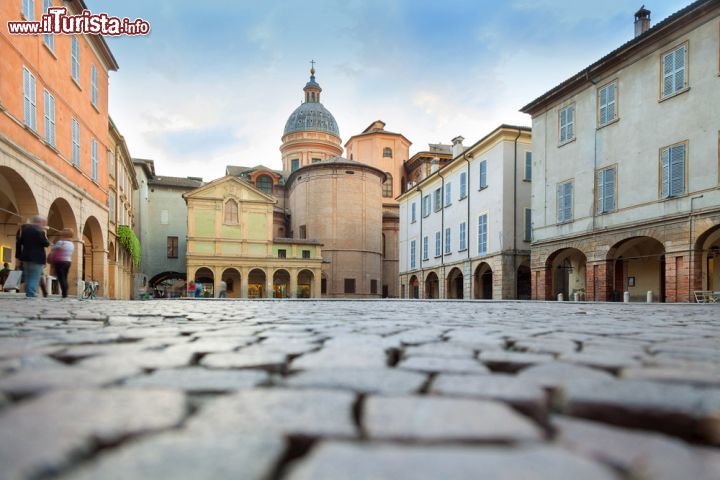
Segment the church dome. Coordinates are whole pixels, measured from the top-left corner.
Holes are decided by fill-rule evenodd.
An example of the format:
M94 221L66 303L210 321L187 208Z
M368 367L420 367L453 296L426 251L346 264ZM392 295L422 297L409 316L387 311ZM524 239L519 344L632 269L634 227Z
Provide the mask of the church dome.
M289 133L301 131L322 131L333 134L339 137L339 129L336 121L332 114L319 102L306 101L299 106L290 116L287 121L284 130L284 135Z

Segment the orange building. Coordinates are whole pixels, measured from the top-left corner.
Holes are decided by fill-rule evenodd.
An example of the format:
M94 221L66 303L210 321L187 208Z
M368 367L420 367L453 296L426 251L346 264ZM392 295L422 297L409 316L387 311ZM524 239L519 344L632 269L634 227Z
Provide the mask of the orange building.
M103 37L87 35L49 35L31 36L9 35L6 20L39 20L44 10L50 6L65 6L71 14L77 14L87 7L83 0L3 0L0 4L0 17L4 20L0 28L0 161L0 247L3 260L14 261L14 238L19 225L35 214L45 215L49 218L51 242L56 229L71 228L75 231L76 247L70 278L71 292L82 285L78 280L99 282L99 295L105 294L108 280L107 264L108 216L108 73L119 68Z

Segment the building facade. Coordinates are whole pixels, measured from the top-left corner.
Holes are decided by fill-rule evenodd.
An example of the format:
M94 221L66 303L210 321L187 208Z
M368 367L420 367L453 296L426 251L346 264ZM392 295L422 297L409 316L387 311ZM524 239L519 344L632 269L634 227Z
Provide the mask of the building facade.
M502 125L469 148L463 147L461 136L454 140L453 159L440 169L435 163L432 172L398 197L400 222L399 260L400 294L401 298L498 299L528 299L530 295L530 249L531 219L530 204L532 170L531 133L529 128Z
M719 290L718 256L720 249L720 84L720 1L699 0L650 28L650 12L642 8L636 15L636 37L521 109L532 116L534 157L532 279L533 299L580 298L599 301L622 300L625 291L633 301L646 300L649 291L655 301L679 302L694 301L693 290Z
M82 289L82 281L98 282L98 295L106 295L108 286L107 242L108 238L108 75L119 68L103 37L92 35L26 35L10 36L4 23L0 35L0 172L0 245L3 260L14 262L15 235L20 225L33 215L40 214L48 217L51 242L60 229L71 228L75 233L75 252L69 277L71 295ZM73 14L80 14L85 7L84 1L35 0L27 2L13 1L0 1L0 18L7 20L39 20L45 7L63 5Z
M321 246L318 241L306 239L279 238L275 236L274 215L276 199L271 195L257 189L248 182L233 176L226 176L183 194L188 209L187 262L187 277L202 285L203 296L218 297L221 291L221 281L225 284L228 298L320 298L320 281L322 274L322 261Z

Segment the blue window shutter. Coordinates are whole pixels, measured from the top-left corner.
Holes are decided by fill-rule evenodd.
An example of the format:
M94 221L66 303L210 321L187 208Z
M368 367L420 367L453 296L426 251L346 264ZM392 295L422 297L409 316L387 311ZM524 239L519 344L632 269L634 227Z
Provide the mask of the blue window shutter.
M608 212L615 210L615 174L616 172L615 168L611 168L604 171L604 199L605 197L604 211Z
M557 222L564 222L564 185L558 185L557 190Z
M685 171L685 145L684 144L669 148L670 164L670 195L674 196L684 194L685 179L684 177Z
M597 177L597 210L601 213L605 211L605 194L604 190L605 184L605 170L603 170L598 172Z
M669 161L670 153L670 149L663 149L661 156L661 194L663 198L670 196L670 159Z

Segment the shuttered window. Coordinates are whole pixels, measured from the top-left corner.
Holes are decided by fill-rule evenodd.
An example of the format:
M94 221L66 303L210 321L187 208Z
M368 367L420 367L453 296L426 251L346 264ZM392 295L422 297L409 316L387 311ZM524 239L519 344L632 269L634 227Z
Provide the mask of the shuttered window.
M460 176L460 194L459 198L462 199L466 198L467 194L467 175L464 171Z
M451 227L450 229L449 227L445 229L445 237L444 242L445 240L444 250L445 254L450 254L451 252L451 245L452 247L451 240Z
M557 218L559 223L567 222L572 220L572 205L573 183L570 181L558 185L557 190Z
M97 182L99 177L98 166L98 144L96 140L92 138L91 143L91 179Z
M600 170L597 174L597 209L598 213L607 213L615 210L616 200L615 202L616 179L616 167Z
M36 123L36 81L35 77L27 68L23 67L23 86L24 108L24 124L35 132L37 130Z
M687 84L686 66L687 62L687 46L684 45L662 56L662 97L670 96L686 88Z
M414 201L411 205L411 223L415 223L417 218L416 213L416 204Z
M34 21L34 0L22 0L22 13L26 20Z
M487 214L483 214L478 217L478 255L486 255L487 253L488 228L487 221Z
M532 242L532 211L529 207L525 209L524 241L528 242Z
M109 221L114 224L116 222L115 213L115 204L116 206L115 192L111 190L108 195L109 217Z
M434 191L434 211L439 211L442 207L442 190L443 189L439 188Z
M617 118L617 82L615 81L598 90L598 126L603 126L613 121Z
M525 155L525 174L524 179L530 181L532 178L532 152L526 152Z
M452 194L451 195L452 189L452 184L450 183L446 183L445 188L444 206L448 206L451 204Z
M686 144L683 143L663 149L661 153L661 192L663 198L678 196L685 193L685 179L686 157Z
M98 72L96 67L93 64L91 67L91 100L92 104L96 107L98 106Z
M435 256L438 257L441 255L441 232L439 231L435 233Z
M54 51L54 35L50 34L43 34L43 40L46 46L52 51ZM52 4L51 0L43 0L43 14L45 14Z
M562 144L568 142L574 139L575 130L574 129L575 107L576 106L572 105L562 109L559 113L560 136L559 143Z
M431 211L431 200L430 195L426 195L423 199L423 217L426 217L430 215Z
M79 43L76 37L71 37L71 75L74 80L79 83L80 79L80 60Z
M77 120L73 117L71 125L72 133L72 162L76 167L80 168L81 163L81 159L80 138L80 126Z
M487 187L487 162L484 160L480 162L479 167L479 188L482 189Z
M428 248L429 240L427 236L426 235L423 239L423 260L428 260Z
M44 129L45 141L54 147L56 143L55 136L55 97L46 90L44 90Z
M460 224L459 233L459 251L463 251L467 249L466 242L466 224L467 223L463 222Z
M410 243L410 269L415 269L416 267L416 242L417 241L413 240Z

